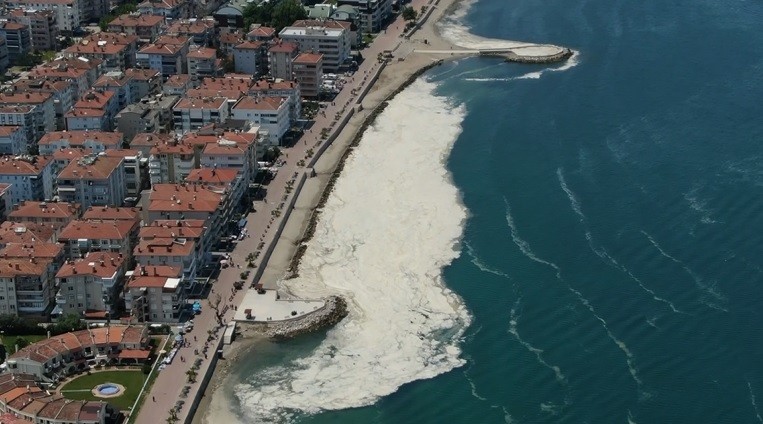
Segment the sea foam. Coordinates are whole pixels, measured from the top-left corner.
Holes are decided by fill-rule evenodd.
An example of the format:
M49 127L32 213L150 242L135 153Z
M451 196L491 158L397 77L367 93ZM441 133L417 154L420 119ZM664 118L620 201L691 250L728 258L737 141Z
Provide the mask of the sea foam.
M445 166L452 144L460 133L465 110L434 94L435 84L419 80L393 99L347 161L343 171L321 214L315 233L302 260L298 278L283 283L291 293L308 299L337 293L348 299L349 316L328 333L324 341L310 354L298 360L263 370L236 387L243 415L252 422L282 422L299 415L369 405L408 382L434 377L464 364L459 346L463 334L471 319L460 298L442 284L441 270L459 255L459 243L466 214Z

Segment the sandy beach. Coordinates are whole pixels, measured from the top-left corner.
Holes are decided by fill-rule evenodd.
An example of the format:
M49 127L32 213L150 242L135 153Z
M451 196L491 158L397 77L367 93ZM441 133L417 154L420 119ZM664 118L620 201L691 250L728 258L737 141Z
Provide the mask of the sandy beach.
M418 11L425 5L432 10L423 16L421 26L407 39L402 36L403 20L399 17L389 25L386 32L379 34L372 45L361 52L368 62L376 62L376 53L393 49L394 57L383 70L362 101L362 110L354 114L343 129L314 165L315 177L307 179L299 195L260 280L265 287L284 289L278 286L279 281L289 274L291 264L299 245L310 237L305 234L312 220L318 219L314 213L326 191L331 189L330 185L352 145L359 140L363 129L373 120L383 104L413 81L423 71L443 60L455 59L473 54L465 51L463 46L457 46L442 36L438 31L437 23L458 7L458 0L444 0L429 2L425 0L414 0L411 5ZM194 423L235 422L228 396L222 388L231 383L230 369L238 356L257 351L257 343L265 340L264 336L253 329L244 326L243 334L230 346L226 347L225 359L218 364L206 393L193 420ZM511 45L531 51L531 46L536 46L535 52L539 54L549 52L542 46L501 40L501 46Z

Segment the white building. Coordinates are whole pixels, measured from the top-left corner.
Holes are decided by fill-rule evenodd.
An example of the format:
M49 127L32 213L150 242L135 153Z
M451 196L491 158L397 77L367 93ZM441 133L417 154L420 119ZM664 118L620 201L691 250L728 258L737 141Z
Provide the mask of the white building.
M41 155L51 155L55 152L61 149L70 148L91 149L93 152L98 153L113 149L118 149L122 147L123 138L121 133L96 131L56 131L44 135L39 142L39 150Z
M263 51L262 53L264 43L256 41L247 41L235 46L233 49L235 72L250 75L257 75L260 70L256 64L262 60Z
M62 170L57 178L59 199L63 201L79 203L83 209L93 206L122 206L126 196L125 172L122 157L90 156L73 161Z
M41 315L51 308L53 296L53 278L55 274L53 258L33 258L0 258L0 313L15 315L26 313L30 314Z
M224 97L211 97L195 98L191 97L182 99L173 107L173 116L175 131L177 133L185 133L191 131L197 130L203 126L213 123L222 124L229 118L228 105L228 99Z
M138 265L134 271L128 271L124 293L125 307L132 317L141 322L151 321L168 322L176 322L179 318L186 300L184 289L181 279L181 270L179 266L144 266Z
M282 139L291 126L288 98L282 97L264 97L258 98L250 96L244 96L232 107L232 118L239 120L246 120L260 127L260 131L266 131L269 137L267 141L272 145L280 145Z
M197 160L192 147L174 140L170 141L163 141L151 148L149 159L149 177L152 186L156 184L171 183L181 182L195 167Z
M323 68L324 72L337 72L340 66L346 63L350 56L351 42L350 31L339 25L331 25L337 27L330 27L325 22L319 21L308 21L307 26L295 26L285 27L279 34L280 38L286 41L291 41L297 43L301 52L315 52L323 54Z
M53 183L52 166L53 162L50 158L42 156L5 156L0 158L0 183L11 184L10 191L6 196L6 203L14 205L26 200L51 200L53 196Z
M64 314L74 313L80 316L87 314L87 318L104 318L109 317L115 306L120 294L123 281L125 259L122 254L110 252L89 252L84 258L67 261L56 274L56 284L59 288L56 298L56 304Z
M82 21L81 16L81 11L80 0L9 0L5 3L9 6L26 7L41 10L52 10L56 15L56 21L59 26L59 30L69 32L79 27Z

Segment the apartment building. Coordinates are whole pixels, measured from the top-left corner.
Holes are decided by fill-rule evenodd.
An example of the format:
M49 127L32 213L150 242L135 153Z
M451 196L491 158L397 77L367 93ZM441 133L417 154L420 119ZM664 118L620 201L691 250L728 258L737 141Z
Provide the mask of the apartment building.
M0 314L23 315L23 314L45 316L53 308L54 276L54 264L52 258L34 258L0 258Z
M145 238L141 237L137 245L132 252L136 262L142 266L166 266L177 267L181 269L180 277L182 282L186 287L192 286L195 280L198 269L202 267L201 259L201 253L195 241L187 238L175 236L176 237L155 237Z
M243 34L237 31L227 31L219 34L217 40L219 45L219 49L227 56L231 56L233 53L233 48L238 45L245 41Z
M139 150L129 149L121 149L117 150L108 150L101 155L107 157L123 159L122 167L124 168L125 181L124 179L125 191L125 199L134 202L140 195L143 188L145 179L143 174L144 172L144 158L142 154Z
M65 258L63 250L63 246L57 243L38 241L15 243L14 242L8 243L0 249L0 258L7 259L22 259L29 260L34 258L51 259L53 267L51 271L55 274L63 263Z
M171 131L173 127L173 122L172 107L181 99L177 96L158 95L151 98L147 98L137 103L130 104L120 111L116 117L117 129L124 134L127 139L132 139L137 133L165 133Z
M92 131L55 131L44 135L40 140L38 144L41 155L52 155L59 150L69 148L88 149L95 154L111 149L120 149L124 140L123 134L116 132Z
M199 47L189 51L187 55L187 71L190 76L200 78L212 76L218 76L223 74L222 63L221 59L218 59L216 49L204 47Z
M348 22L317 20L304 20L295 22L292 26L286 27L280 32L279 36L282 40L297 43L301 52L315 52L323 54L323 72L338 72L340 67L350 59L351 39L349 26Z
M181 182L194 168L198 167L198 160L192 147L186 144L181 143L174 139L161 141L151 148L149 159L149 176L151 185Z
M13 86L11 88L0 94L0 104L7 106L30 106L34 108L32 114L34 125L31 133L26 134L30 145L35 145L36 141L46 133L55 130L55 108L52 94L44 92L19 92ZM15 123L9 123L12 125L20 125Z
M202 220L212 234L210 240L217 241L221 231L225 216L232 212L222 210L223 200L223 195L206 188L193 185L169 184L156 184L152 188L148 206L147 223L151 224L154 220L182 220L187 219Z
M54 61L36 66L30 72L29 78L36 79L42 79L50 81L69 81L75 83L74 92L74 99L77 100L89 90L102 73L101 60L83 58L81 59L58 59Z
M59 200L79 203L83 209L95 205L112 205L119 206L123 205L126 195L126 188L124 162L122 157L92 156L73 161L60 172L57 178Z
M292 80L293 78L292 60L298 55L300 48L299 44L296 42L279 41L278 43L271 45L268 49L268 60L269 72L272 77L277 79Z
M236 73L241 73L249 75L253 75L264 74L268 68L262 64L267 61L267 46L264 42L258 41L247 41L237 45L233 49L234 65Z
M194 18L192 19L185 19L172 22L164 33L168 35L190 37L192 43L198 46L210 46L214 42L215 30L215 24L214 19L209 19L205 18L199 19Z
M275 28L259 25L261 24L253 24L250 29L250 30L246 35L246 39L249 41L258 41L267 43L275 39L276 35L276 31Z
M292 80L271 80L261 79L254 82L250 88L248 94L257 97L287 97L289 104L290 118L292 122L296 122L301 116L301 88L299 82Z
M53 12L60 32L70 34L74 30L79 28L84 19L81 15L80 0L7 0L6 5L13 8L24 8L36 10L48 10Z
M121 15L114 19L108 23L108 31L115 33L124 33L128 35L133 35L138 37L140 42L145 43L154 42L162 32L164 25L165 17L153 14L131 13Z
M57 232L81 215L81 206L75 203L61 202L24 201L19 204L13 205L12 211L8 215L9 219L15 222L22 223L31 223L49 227Z
M75 82L67 80L25 79L19 79L12 84L16 92L43 93L49 93L52 95L55 114L55 128L59 130L66 129L64 115L74 106L76 91Z
M212 97L194 98L190 97L181 99L173 108L174 128L175 132L182 134L188 132L197 130L203 126L213 123L223 123L229 118L228 99L224 97Z
M60 34L57 19L57 14L50 10L20 9L15 9L8 12L9 19L15 22L26 25L30 28L31 42L32 50L37 51L51 50L53 51L58 50L58 38Z
M180 266L154 265L138 265L135 270L127 272L124 293L125 308L129 311L131 317L140 322L156 321L161 322L176 322L180 319L186 300L185 290L182 281L182 271Z
M136 101L150 95L161 93L162 89L162 77L161 72L153 69L144 69L130 68L125 71L125 76L131 80L131 91L133 99Z
M20 155L27 154L29 146L24 127L15 125L10 126L0 126L0 154L5 155Z
M163 76L186 73L186 63L190 42L190 38L183 36L171 36L165 35L160 37L153 43L147 45L140 49L136 55L136 62L139 67L154 69L162 73Z
M28 54L32 51L31 34L29 26L21 23L5 21L0 21L0 37L5 38L9 56L9 60L11 64L15 64L20 57Z
M84 130L93 131L112 131L114 123L114 118L119 110L118 105L118 98L114 92L91 90L84 94L80 100L76 102L72 110L65 114L65 118L67 123L67 130L72 131Z
M108 91L114 93L114 97L116 98L118 111L126 106L136 101L132 88L132 82L131 78L127 77L123 71L111 71L100 76L93 86L95 90L103 92Z
M16 126L21 127L26 138L26 142L27 146L33 145L36 141L36 106L4 106L0 105L0 126Z
M90 206L82 215L82 220L89 221L109 221L124 220L131 221L139 225L141 221L140 212L140 208L134 207L102 206Z
M11 184L7 199L9 205L18 204L26 200L49 201L53 196L53 188L52 161L50 157L26 155L22 156L6 156L0 157L0 183Z
M291 127L292 123L289 111L289 102L287 98L283 97L259 97L248 96L241 98L233 107L232 112L232 118L238 120L246 120L260 127L260 131L266 131L268 134L267 142L271 145L276 146L280 145L284 136Z
M62 244L64 249L64 255L71 260L83 257L89 252L111 252L121 254L129 259L132 255L132 248L137 241L139 224L132 220L94 221L75 220L69 223L58 235L58 242Z
M242 200L245 196L249 180L243 172L241 167L237 168L233 167L202 167L204 168L194 169L186 178L187 183L205 187L217 193L223 195L223 210L230 211L236 211L241 209L242 205ZM235 230L239 230L237 222Z
M322 71L323 61L323 55L318 53L300 53L293 61L294 78L300 85L302 96L309 98L317 98L320 93L323 75Z
M124 255L113 252L88 252L84 258L79 258L65 262L55 276L56 285L59 289L54 299L64 315L72 313L92 319L101 319L113 317L122 289L124 281L126 261Z
M190 75L184 74L170 76L164 83L162 89L165 94L178 96L185 97L188 90L195 87L195 83L192 79Z
M72 148L63 148L53 152L52 157L52 169L51 173L54 177L54 184L55 182L55 176L59 175L61 171L73 161L94 155L90 149ZM57 188L54 186L54 193L57 193Z
M131 148L140 151L143 157L149 157L151 154L151 149L162 143L171 143L176 141L176 136L172 134L139 133L129 142Z
M362 32L369 33L377 33L381 31L392 15L392 0L338 0L337 5L342 6L347 5L355 8L358 10L360 17L359 25Z

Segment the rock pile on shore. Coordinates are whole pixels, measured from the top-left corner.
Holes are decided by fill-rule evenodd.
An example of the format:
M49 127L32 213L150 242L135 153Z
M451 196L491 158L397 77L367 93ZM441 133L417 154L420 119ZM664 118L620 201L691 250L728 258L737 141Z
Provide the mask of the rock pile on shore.
M318 310L303 317L288 321L268 323L264 333L271 338L280 340L287 339L335 325L344 318L348 314L346 301L341 296L331 296L326 301L326 306Z

